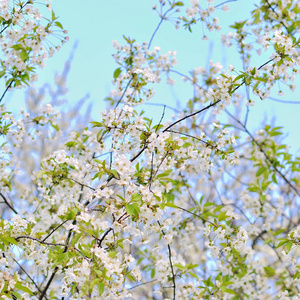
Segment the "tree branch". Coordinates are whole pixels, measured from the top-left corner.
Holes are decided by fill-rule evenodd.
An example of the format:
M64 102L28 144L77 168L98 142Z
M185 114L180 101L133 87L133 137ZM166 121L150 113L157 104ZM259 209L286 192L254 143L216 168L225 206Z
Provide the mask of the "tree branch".
M8 201L4 195L0 192L0 195L3 199L6 205L16 214L18 214L18 213L14 208Z
M245 132L249 135L251 139L256 145L259 149L264 155L266 159L270 164L273 168L283 179L298 196L300 196L300 194L299 192L294 186L279 169L275 166L273 161L270 158L265 151L261 146L256 140L253 136L243 124L228 111L226 109L226 113L244 128Z
M177 299L176 298L176 288L175 275L172 261L172 257L170 245L169 244L167 245L168 249L168 253L169 261L171 269L172 274L173 290L173 300ZM165 237L165 234L163 230L161 230L162 233ZM160 227L162 227L159 221L157 221Z

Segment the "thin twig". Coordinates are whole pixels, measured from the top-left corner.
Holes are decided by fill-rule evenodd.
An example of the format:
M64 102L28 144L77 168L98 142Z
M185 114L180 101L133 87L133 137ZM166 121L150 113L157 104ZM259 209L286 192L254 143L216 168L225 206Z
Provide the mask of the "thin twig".
M163 112L160 120L158 124L156 130L156 134L159 129L159 127L165 115L165 111L166 105L164 105L163 110Z
M70 220L66 220L63 222L55 228L42 240L43 242L47 240L51 235L63 225Z
M210 221L209 221L201 216L186 209L174 204L177 208L182 210L199 218L204 222L206 222L212 225L216 228L218 228L218 226L212 222Z
M143 104L143 105L158 106L162 106L174 111L174 112L178 113L182 112L180 110L173 107L169 106L165 104L159 103L147 103L149 102Z
M8 24L7 26L3 28L0 32L1 35L9 26Z
M300 194L296 188L294 186L286 177L274 164L274 162L273 162L265 151L253 136L248 130L242 123L242 122L233 116L229 111L225 110L227 114L243 127L245 131L250 137L251 139L256 145L259 149L264 155L266 159L270 164L273 168L283 179L291 188L299 197L300 195Z
M156 176L159 170L159 169L161 166L164 160L165 160L169 153L169 151L167 151L166 154L165 154L157 168L157 169L153 176L151 176L149 185L149 189L151 189L151 185L153 180Z
M271 5L268 0L265 0L265 1L268 5L271 10L276 14L277 18L281 18L280 17L279 15ZM277 20L280 24L282 24L285 29L286 29L287 33L289 33L289 31L287 27L284 23L283 21Z
M102 243L107 235L112 231L113 231L113 229L111 226L103 235L101 238L102 239L97 239L99 247L102 247ZM118 219L117 222L120 223L120 222L125 220L130 216L126 214L128 213L126 213L122 214ZM122 221L122 219L125 215L125 217Z
M287 104L300 104L300 101L295 101L283 100L272 97L270 97L266 98L276 102Z
M23 239L30 239L38 242L42 244L54 246L60 246L64 247L67 245L58 243L53 243L45 242L36 238L28 236L20 236L15 238L16 240Z
M35 286L40 293L42 292L38 286L33 279L22 266L22 264L21 266L17 260L13 258L13 259L15 262L20 268L27 276ZM45 296L46 300L48 300L47 296L46 298Z
M146 145L144 145L144 146L134 157L130 159L130 162L132 162L140 156L145 150L145 148L146 150L148 146Z
M18 213L14 208L8 201L4 195L0 192L0 195L3 199L6 205L16 214L18 214Z
M185 116L186 117L184 117L180 119L179 119L171 124L166 128L162 131L164 132L168 131L171 128L177 124L183 121L200 113L210 108L216 106L220 101L221 103L221 99L218 100L205 107L200 110Z
M177 299L176 298L176 288L175 275L173 266L172 259L171 249L169 244L167 244L168 250L168 254L171 270L172 274L173 290L173 300ZM164 236L166 235L164 231L162 229L161 231ZM157 221L160 227L162 227L159 221Z
M132 80L132 79L131 77L127 84L125 88L123 93L118 101L115 106L115 110L116 109L118 105L119 105L123 98Z
M161 19L153 33L151 37L148 45L148 49L150 49L152 42L156 34L160 27L163 22L163 21L164 20L162 16Z
M224 5L225 4L231 2L235 2L239 0L228 0L226 1L225 1L215 6L215 8L217 8Z
M186 133L181 132L174 130L167 130L167 132L170 132L179 134L195 139L203 143L208 147L212 149L215 149L223 153L224 151L221 150L209 143L204 140L188 134Z
M157 279L155 279L153 280L139 284L127 289L127 290L131 290L137 287L142 286L147 284L152 283L157 281Z
M3 99L5 95L9 89L12 85L14 81L13 79L6 88L2 95L0 99L0 104Z
M66 177L64 177L61 179L70 180L78 184L82 187L85 187L91 189L91 190L95 191L96 189L92 187L85 184L81 183L78 181L74 179Z

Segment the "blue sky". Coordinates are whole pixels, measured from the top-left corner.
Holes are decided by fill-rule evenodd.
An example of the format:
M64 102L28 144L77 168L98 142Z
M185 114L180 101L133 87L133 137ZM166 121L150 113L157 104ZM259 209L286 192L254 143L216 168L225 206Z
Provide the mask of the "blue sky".
M136 39L140 43L149 40L159 21L157 14L152 10L152 6L159 2L154 0L112 0L108 1L90 0L86 2L70 0L57 1L53 0L53 8L60 21L69 32L70 41L47 62L47 66L39 72L38 86L45 82L53 82L55 72L61 72L65 62L68 58L75 43L79 42L75 53L67 85L69 92L66 96L69 102L79 101L85 94L90 93L90 101L93 105L93 115L96 119L99 111L105 108L104 98L109 94L113 72L117 67L111 55L113 55L112 40L123 42L122 34ZM206 66L208 57L215 62L219 61L226 67L230 64L240 66L240 60L233 48L229 49L222 46L218 34L205 32L212 37L209 41L202 41L202 24L195 26L193 34L181 29L177 32L172 24L165 22L155 37L152 46L158 45L162 47L162 52L177 50L178 65L176 69L181 72L187 74L190 69L199 66ZM269 121L275 115L277 120L277 126L284 126L289 135L285 142L291 145L294 152L299 146L298 120L300 106L277 103L272 101L263 101L256 100L256 105L251 110L249 121L250 128L258 129L261 122L267 115ZM159 88L155 98L150 102L163 103L176 107L176 98L184 106L185 101L191 96L191 88L186 84L181 83L181 78L174 76L178 83L172 88L165 86ZM217 14L225 32L229 31L228 26L234 22L244 20L249 17L250 10L254 8L254 3L259 1L240 0L228 4L230 12L225 13L220 10ZM146 116L160 116L162 111L161 107L150 107ZM288 94L282 99L296 100L299 95L299 88L292 94ZM269 58L260 56L257 61L257 67ZM223 2L215 0L215 5ZM166 116L171 117L171 112Z

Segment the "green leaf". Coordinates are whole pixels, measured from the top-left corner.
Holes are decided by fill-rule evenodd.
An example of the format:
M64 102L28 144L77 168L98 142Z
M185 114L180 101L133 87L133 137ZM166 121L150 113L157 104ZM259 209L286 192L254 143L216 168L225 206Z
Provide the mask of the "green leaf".
M234 82L238 81L240 79L245 77L245 75L243 74L241 74L237 76L234 80Z
M197 279L198 281L199 279L199 278L195 273L191 272L186 272L189 274L193 277Z
M256 173L256 177L257 177L264 173L267 169L265 166L261 166L263 167L260 167Z
M293 242L292 241L288 241L286 245L286 248L287 252L290 252L292 245L293 247Z
M13 48L15 50L23 50L23 47L19 44L15 44L17 45L14 45L10 48Z
M231 294L236 295L236 292L233 290L225 287L221 287L221 290L224 292Z
M6 71L6 69L2 69L4 70L0 71L0 78L4 76Z
M24 286L19 282L18 281L15 285L15 289L16 288L19 290L21 290L31 295L35 295L34 294L30 289L25 286Z
M66 143L65 142L65 146L69 148L71 148L77 145L78 143L74 141L70 141Z
M300 271L299 271L297 272L296 272L293 278L293 280L298 279L300 276Z
M61 253L58 257L56 261L55 262L56 265L58 265L62 263L66 258L67 257L67 253Z
M278 184L276 177L276 176L275 172L272 176L272 181L277 184Z
M95 285L99 282L100 282L100 279L98 278L94 278L91 282L89 286L89 291L90 289L91 293Z
M281 229L274 232L271 231L272 235L275 236L276 236L286 231L285 227L284 229Z
M271 138L273 136L282 135L282 132L276 131L272 132L270 134Z
M184 3L180 1L179 1L175 3L174 2L173 6L184 6Z
M117 252L111 251L108 253L108 255L110 258L114 258L117 254Z
M63 30L63 27L61 23L56 21L54 24L58 27Z
M127 274L127 278L135 282L138 280L133 276L134 275L129 274Z
M69 210L65 216L67 220L74 220L78 212L78 209L77 208L73 208Z
M216 206L216 204L212 202L206 202L203 207L212 206Z
M23 50L20 54L20 59L21 57L22 61L26 61L28 59L29 55L26 51Z
M151 279L153 279L155 275L155 269L153 269L155 268L151 269L151 274L150 275Z
M117 68L114 72L113 76L115 80L117 79L122 72L121 68L119 68L121 67Z
M167 177L172 171L173 170L168 170L156 176L156 179Z
M12 292L13 295L18 299L22 300L23 299L21 295L20 294L16 292Z
M291 59L288 55L287 57L286 55L285 60L292 62L293 62L292 57Z
M131 201L134 202L139 202L142 198L142 196L140 195L141 194L135 193L131 195Z
M113 176L114 178L119 179L120 178L116 170L110 170L110 172Z
M104 291L104 282L103 284L102 282L97 285L99 291L99 295L102 295Z
M93 121L89 123L93 124L93 127L102 127L103 125L101 122Z
M73 247L74 247L83 234L84 233L76 233L73 238L71 243Z
M224 211L226 212L221 212L218 216L218 221L220 222L226 220L228 217L229 219L229 216L225 214L228 212Z
M264 267L264 271L265 271L267 277L271 277L275 275L275 270L271 267Z
M2 236L1 238L0 236L0 240L2 240L6 246L7 245L10 243L11 244L18 245L18 242L13 238L9 236Z
M172 265L182 271L186 269L186 267L178 263L176 263Z
M277 246L276 248L278 248L284 245L289 242L289 240L285 238L286 239L281 239L281 240Z
M139 206L139 204L137 203L133 203L131 204L126 204L125 206L127 213L131 216L139 217L138 216L140 211Z
M255 75L256 71L256 70L255 66L251 71L251 73L250 71L251 75Z
M166 206L174 208L178 208L175 204L170 202L166 202L165 205Z
M207 280L203 280L203 282L206 286L210 287L214 287L215 286L211 280L211 275Z
M53 128L57 131L59 131L59 126L57 124L53 124L52 120L50 120L50 123Z
M251 82L251 77L247 77L246 79L245 77L245 81L246 85L249 85Z

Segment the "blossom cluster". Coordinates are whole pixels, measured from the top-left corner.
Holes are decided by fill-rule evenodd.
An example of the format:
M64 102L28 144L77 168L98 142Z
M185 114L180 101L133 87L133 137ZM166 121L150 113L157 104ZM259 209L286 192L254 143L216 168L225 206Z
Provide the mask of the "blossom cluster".
M54 39L58 39L63 44L68 40L67 33L63 28L60 22L58 22L54 12L50 13L52 4L47 1L45 3L51 16L50 20L43 16L35 1L20 2L16 7L8 0L2 0L0 6L0 40L2 57L1 64L0 77L4 77L7 88L14 87L22 88L30 82L37 80L37 74L33 71L37 67L42 68L45 64L45 60L54 54L55 50L59 50L60 47ZM51 46L54 42L55 48Z
M150 83L159 83L161 80L162 73L168 73L171 68L177 63L176 58L176 51L171 51L167 54L160 54L160 47L154 47L153 51L150 52L148 43L139 44L133 40L126 38L127 45L122 46L116 41L113 42L113 46L118 51L113 56L115 60L121 67L115 70L113 83L116 87L116 90L113 90L108 100L114 99L117 101L123 101L127 103L134 104L142 103L146 100L150 100L154 94L153 88L149 88L145 87ZM168 83L173 83L173 81L168 77Z
M252 22L237 22L232 26L237 32L229 36L239 45L237 53L244 65L243 72L236 72L236 67L230 66L225 71L220 63L210 62L207 68L197 66L187 76L176 70L176 50L161 55L159 47L151 47L152 41L141 45L129 38L125 38L125 46L113 42L117 53L113 55L118 66L113 75L114 89L109 98L112 103L92 122L78 115L72 120L75 113L56 110L65 92L65 80L63 75L56 80L57 90L43 87L38 93L32 88L28 95L27 108L21 110L18 117L2 105L0 111L0 196L1 202L0 237L0 297L4 299L16 298L83 299L271 299L278 290L278 299L298 298L300 279L298 250L300 234L298 210L300 160L292 155L282 141L282 128L268 125L252 133L246 123L251 116L249 106L244 121L241 117L243 110L241 86L245 86L248 104L253 105L247 91L264 99L273 88L276 81L293 82L298 62L297 42L285 27L297 25L280 17L282 2L295 8L293 1L273 1L274 10L261 6L270 13L265 15L264 22L271 28L274 16L281 29L274 28L255 42L264 49L274 47L275 52L260 66L250 67L250 53L253 49L245 41L248 35L246 27L254 27L254 35L258 37L254 12ZM176 84L169 74L179 74L193 88L185 109L171 120L165 121L163 113L158 124L139 110L138 105L154 96L153 84L159 84L164 73L169 84ZM36 41L42 44L52 25L59 27L54 14L48 27L33 26L21 42L17 31L15 40L8 36L2 37L4 44L7 39L11 46L3 45L12 63L6 66L22 72L37 62L39 55L43 55L45 49L34 50L30 45ZM13 33L11 27L41 20L39 13L29 2L13 10L3 1L1 19L3 29ZM185 9L190 22L200 16L200 20L206 22L218 6L209 0L207 9L200 8L199 1L192 0ZM182 1L160 1L161 11L156 8L162 21L170 19L168 14L185 5ZM30 47L28 58L15 67L23 50L15 48L18 43L22 47ZM43 100L45 93L52 98L50 104ZM80 106L72 109L77 112L83 110ZM163 7L169 7L164 18ZM214 29L218 29L217 21L213 21Z

